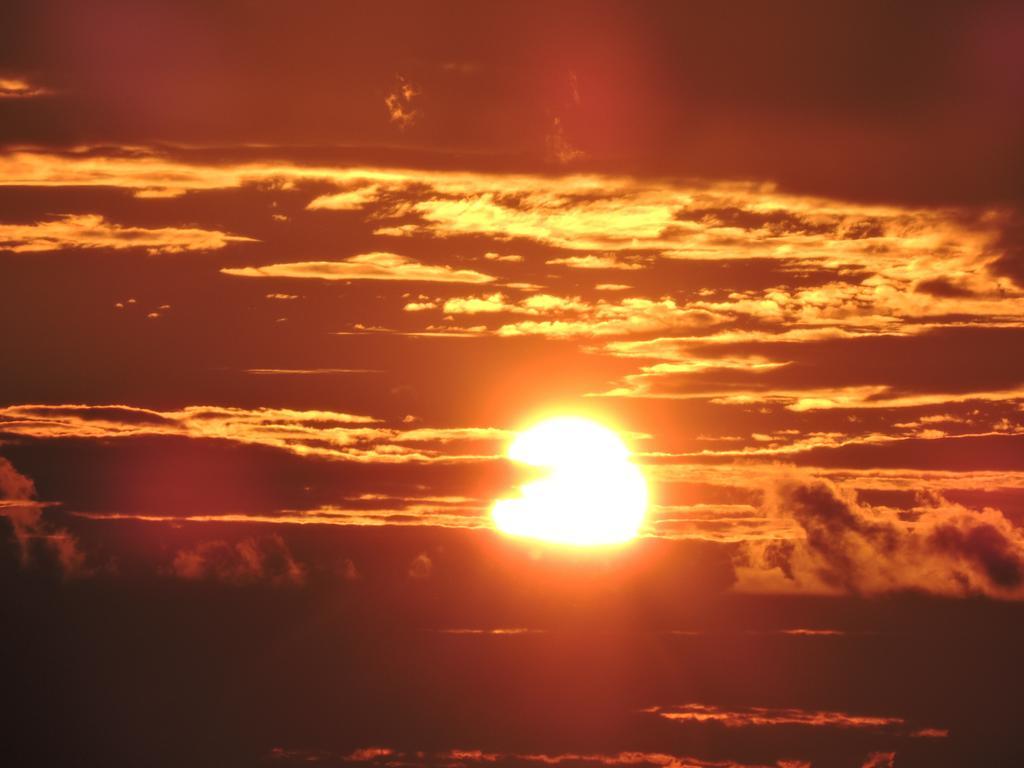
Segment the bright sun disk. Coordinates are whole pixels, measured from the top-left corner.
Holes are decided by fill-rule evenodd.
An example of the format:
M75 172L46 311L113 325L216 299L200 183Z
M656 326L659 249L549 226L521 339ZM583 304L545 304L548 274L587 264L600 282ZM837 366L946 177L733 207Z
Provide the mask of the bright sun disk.
M628 448L615 432L592 421L575 417L561 417L544 421L519 434L509 447L507 457L517 462L550 470L541 479L522 485L519 497L496 500L491 513L495 526L503 533L557 543L581 546L621 543L636 538L643 525L648 502L646 482L639 468L631 462Z

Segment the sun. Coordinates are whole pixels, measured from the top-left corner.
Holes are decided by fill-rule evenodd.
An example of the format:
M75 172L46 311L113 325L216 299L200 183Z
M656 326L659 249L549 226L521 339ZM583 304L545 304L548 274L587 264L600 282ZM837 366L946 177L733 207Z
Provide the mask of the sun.
M513 461L549 470L542 478L521 486L519 497L498 499L490 510L496 528L506 534L574 546L591 546L622 543L635 538L643 527L648 504L648 492L644 475L631 460L627 446L615 432L595 422L580 417L560 417L546 420L520 433L510 444L507 455Z

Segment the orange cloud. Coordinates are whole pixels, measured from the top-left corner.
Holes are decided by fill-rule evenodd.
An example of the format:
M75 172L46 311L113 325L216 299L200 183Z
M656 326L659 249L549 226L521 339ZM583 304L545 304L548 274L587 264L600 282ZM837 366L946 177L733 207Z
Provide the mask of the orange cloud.
M361 209L375 202L381 194L381 186L377 184L358 184L342 192L319 196L307 205L307 210L336 210L345 211Z
M967 470L963 471L902 468L863 468L800 466L799 472L803 477L826 480L851 491L869 490L915 492L924 489L939 493L956 490L981 491L1018 490L1024 489L1024 471L1011 471ZM645 468L648 475L661 484L696 483L719 487L759 491L775 483L783 476L788 476L797 471L793 466L780 463L754 460L720 464L688 463L687 458L672 454L656 453L651 457L655 460Z
M572 765L631 766L635 768L811 768L809 763L783 759L775 762L771 765L742 763L727 759L706 759L655 752L627 751L608 753L524 753L490 752L477 749L454 749L437 752L404 752L398 749L379 747L364 747L343 755L317 750L274 748L270 754L271 759L292 761L304 764L328 763L389 765L398 766L427 764L439 768L463 768L474 765L506 765L511 766L534 765Z
M175 253L191 250L218 250L233 242L256 242L253 238L227 234L219 231L194 228L155 228L127 227L109 223L101 215L83 215L67 214L53 220L28 224L0 224L0 250L19 252L51 251L67 248L98 248L121 249L144 248L150 253Z
M613 336L652 333L673 329L708 327L724 321L724 317L703 309L689 309L670 298L655 300L643 298L628 298L616 303L600 300L592 304L580 304L572 308L579 312L579 317L563 319L527 320L503 325L495 330L496 335L507 337L533 335L560 338Z
M545 263L549 265L561 265L576 269L597 269L632 270L643 269L645 265L634 261L622 261L616 256L611 254L599 255L588 254L584 256L571 256L549 259Z
M398 75L396 89L386 96L384 102L390 121L403 129L414 123L418 118L419 112L413 105L414 101L420 96L420 92L404 77Z
M684 704L670 707L652 707L644 711L672 721L715 722L732 728L788 725L819 727L858 728L878 729L905 725L904 718L892 717L857 715L842 712L805 710L796 708L773 709L764 707L751 707L740 709L729 709L713 705L697 704Z
M177 515L173 516L142 513L99 513L85 512L73 513L78 517L94 520L130 520L175 525L183 523L231 523L264 524L273 526L294 525L381 527L408 527L427 526L435 528L491 530L491 524L484 512L487 506L485 502L469 500L463 503L391 498L390 505L382 507L342 506L323 506L306 510L283 509L270 514L226 513Z
M374 252L354 256L338 261L324 261L281 263L258 267L228 268L220 269L223 274L245 277L335 280L378 280L420 282L462 283L486 283L495 280L492 276L467 269L457 269L447 265L428 265L394 253Z
M973 402L1015 402L1024 399L1024 386L1002 390L901 394L893 385L877 384L821 388L791 389L787 387L739 390L732 388L727 391L705 390L679 391L663 385L683 374L717 368L766 372L786 364L755 357L724 359L723 365L715 365L714 360L693 360L681 363L662 363L642 367L641 373L627 375L623 385L589 396L612 397L633 397L657 399L706 399L715 404L730 405L780 405L791 411L845 410L911 408Z
M829 481L794 474L781 476L766 488L765 509L769 516L795 523L801 531L797 537L746 544L746 555L737 569L738 588L756 591L796 589L824 592L878 593L912 589L948 595L987 594L1010 597L1024 596L1024 534L997 509L972 510L939 498L904 515L897 510L867 506L857 501L856 494Z
M504 430L489 428L425 428L399 429L383 427L372 417L330 411L277 409L248 409L213 406L190 406L177 411L157 411L127 406L51 405L20 405L0 408L0 432L44 439L107 439L119 437L174 436L201 439L218 439L277 448L299 455L368 463L397 463L476 460L486 458L441 448L457 442L491 442L496 444L508 435Z
M12 99L29 98L49 95L53 92L43 87L32 84L27 78L18 77L0 77L0 99Z

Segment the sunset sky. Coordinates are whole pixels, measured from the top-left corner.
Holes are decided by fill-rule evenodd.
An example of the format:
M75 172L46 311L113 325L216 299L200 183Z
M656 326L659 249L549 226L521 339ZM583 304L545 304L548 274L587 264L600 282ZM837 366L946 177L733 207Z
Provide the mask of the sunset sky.
M1024 617L1024 8L1014 2L246 2L28 0L0 6L0 589L10 765L197 766L666 766L670 768L887 768L1023 765L1019 718ZM543 473L508 448L526 428L550 418L589 419L614 431L645 481L649 504L638 537L613 545L564 544L497 531L491 508ZM555 438L581 518L617 510L614 463Z

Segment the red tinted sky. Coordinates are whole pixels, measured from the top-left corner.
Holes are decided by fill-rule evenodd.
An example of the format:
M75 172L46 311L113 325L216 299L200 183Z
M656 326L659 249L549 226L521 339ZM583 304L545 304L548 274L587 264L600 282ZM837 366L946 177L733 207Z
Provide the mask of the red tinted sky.
M173 759L336 763L803 765L932 765L1006 745L996 707L976 722L954 704L969 694L998 701L998 664L975 671L985 683L929 709L922 664L979 654L973 640L915 662L911 647L885 634L894 612L914 637L966 615L982 637L1021 629L1016 601L1024 595L1024 361L1024 188L1024 14L1015 3L515 3L167 3L162 2L8 2L0 12L0 504L7 522L5 596L20 606L58 603L49 626L86 633L80 662L104 670L105 629L85 617L103 609L121 638L140 603L157 599L139 631L162 649L168 621L186 638L174 652L196 697L225 696L234 718L222 741ZM650 481L653 503L644 539L617 551L565 553L500 538L486 511L521 478L502 453L513 432L544 414L587 413L622 430ZM211 620L225 638L258 633L253 617L286 611L318 645L305 664L328 667L327 636L346 660L332 680L353 690L354 702L272 675L254 698L275 712L291 696L352 723L335 740L325 719L258 717L202 671L214 664L196 627ZM155 720L195 730L186 707L156 706L130 746L89 736L94 711L109 711L113 730L141 727L125 701L138 694L132 681L70 701L65 677L49 672L38 694L70 702L59 723L78 752L115 764L135 764L163 739ZM588 686L583 661L562 671L566 701L521 676L580 654L616 677L607 697ZM430 738L432 697L500 699L493 722L449 710L444 731ZM379 675L416 678L395 711L370 707L362 664ZM919 697L887 703L849 688L858 675L890 686L894 668L917 680ZM294 636L268 644L229 675L233 684L297 647ZM19 613L37 661L49 669L47 618ZM376 654L367 635L345 636L343 615L360 628L405 627ZM468 660L459 684L432 679L430 656ZM560 736L502 708L530 704L565 724ZM822 659L816 684L800 684L797 662L808 647ZM713 683L695 684L687 653L716 671ZM758 664L778 650L782 679L758 677ZM155 681L160 701L187 695L172 679ZM707 631L727 634L732 655L703 644ZM735 686L741 671L755 680L747 697Z

